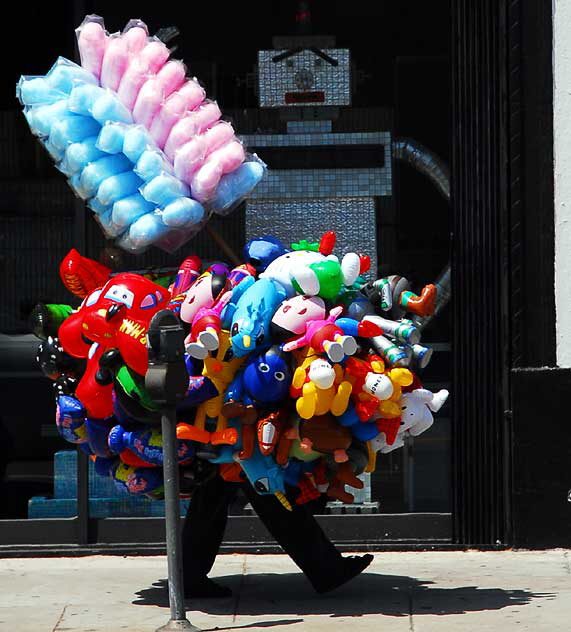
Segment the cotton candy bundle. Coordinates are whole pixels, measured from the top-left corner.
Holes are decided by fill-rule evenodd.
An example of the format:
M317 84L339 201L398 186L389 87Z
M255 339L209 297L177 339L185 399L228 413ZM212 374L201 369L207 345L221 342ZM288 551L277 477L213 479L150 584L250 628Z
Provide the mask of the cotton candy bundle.
M261 180L266 166L256 157L247 155L231 124L221 120L221 111L216 103L207 99L204 90L194 78L187 78L184 63L169 59L169 50L161 40L149 36L145 23L132 19L122 33L108 34L100 17L88 16L77 30L81 66L61 57L45 76L21 77L17 87L17 94L32 132L46 148L74 191L94 213L104 232L127 251L138 252L153 244L169 251L175 250L201 229L211 213L228 214Z

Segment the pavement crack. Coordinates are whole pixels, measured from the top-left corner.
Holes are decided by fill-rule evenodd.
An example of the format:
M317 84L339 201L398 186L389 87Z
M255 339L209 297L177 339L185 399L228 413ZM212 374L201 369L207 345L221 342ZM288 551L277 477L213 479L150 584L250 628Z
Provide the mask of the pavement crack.
M52 630L52 632L56 632L58 627L62 620L64 616L65 612L67 608L67 604L66 604L63 609L55 625Z
M247 556L245 553L242 564L242 571L234 605L232 620L233 624L236 620L240 603L242 588L245 582L246 575L247 571Z
M563 556L564 556L565 566L566 570L568 574L571 574L571 564L569 558L569 551L564 551Z

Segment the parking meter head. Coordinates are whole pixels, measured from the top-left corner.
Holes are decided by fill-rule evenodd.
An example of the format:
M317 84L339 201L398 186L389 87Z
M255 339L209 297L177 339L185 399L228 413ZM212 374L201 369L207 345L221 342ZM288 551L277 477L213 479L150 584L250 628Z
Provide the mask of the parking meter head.
M172 311L165 309L156 313L151 320L147 333L148 367L145 377L145 387L152 401L158 404L173 404L185 395L188 389L189 380L184 357L184 331L178 318Z

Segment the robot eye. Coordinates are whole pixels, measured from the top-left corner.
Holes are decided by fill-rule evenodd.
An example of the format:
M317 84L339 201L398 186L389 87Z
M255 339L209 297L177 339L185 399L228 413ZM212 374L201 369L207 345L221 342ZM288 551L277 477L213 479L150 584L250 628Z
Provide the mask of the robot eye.
M406 410L407 406L405 406L407 405L403 406L402 405L401 410Z
M282 381L285 379L285 373L280 371L278 371L274 373L274 376L276 380L281 382Z
M260 363L258 366L260 372L264 373L268 373L270 370L270 368L268 364L264 363Z
M234 336L238 334L239 330L239 325L238 323L234 323L232 326L231 333L232 336Z

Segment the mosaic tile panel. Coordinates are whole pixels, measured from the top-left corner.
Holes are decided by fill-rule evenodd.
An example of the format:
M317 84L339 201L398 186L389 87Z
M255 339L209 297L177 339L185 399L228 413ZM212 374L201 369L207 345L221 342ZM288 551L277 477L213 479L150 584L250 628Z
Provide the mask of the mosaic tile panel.
M390 155L391 133L387 131L379 132L328 133L324 132L276 134L257 134L241 136L247 147L281 147L315 145L332 145L336 146L341 145L380 145L385 146Z
M371 269L376 270L377 258L375 204L374 199L370 197L360 198L337 198L277 200L273 199L248 200L246 204L246 239L269 234L274 235L288 245L300 239L316 240L327 230L334 230L337 234L337 243L334 253L339 256L351 251L367 254L371 257Z
M306 49L276 62L272 59L286 51L272 50L258 51L258 71L259 103L261 107L297 107L321 105L346 106L351 104L350 53L349 49L323 49L323 53L336 61L336 66L309 49ZM306 100L311 93L315 95L322 93L322 98L318 100ZM297 98L301 100L297 102L290 101Z
M332 130L332 121L328 120L322 121L287 121L287 130L288 134L305 133L310 133L311 134L319 132L330 133Z
M327 169L269 170L264 178L251 195L250 199L280 198L288 200L297 198L350 197L385 196L392 196L392 181L390 162L386 167L371 169Z

